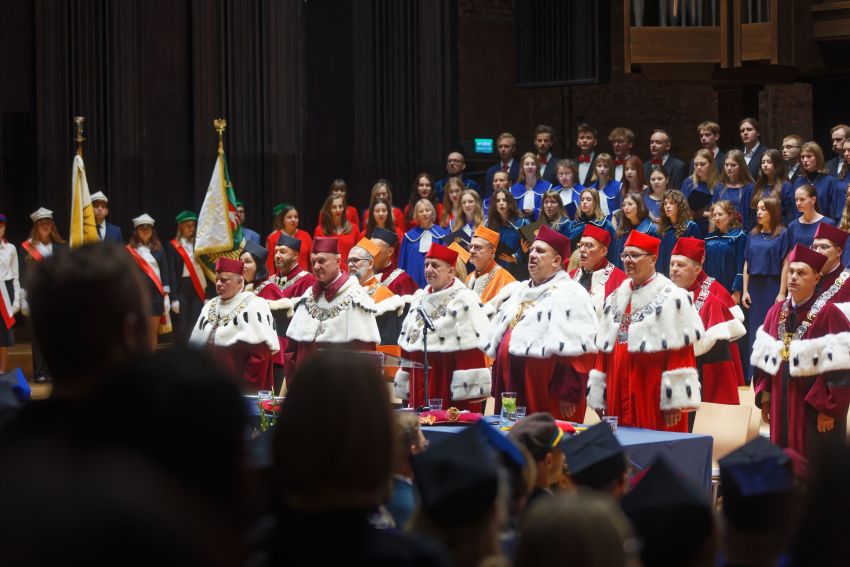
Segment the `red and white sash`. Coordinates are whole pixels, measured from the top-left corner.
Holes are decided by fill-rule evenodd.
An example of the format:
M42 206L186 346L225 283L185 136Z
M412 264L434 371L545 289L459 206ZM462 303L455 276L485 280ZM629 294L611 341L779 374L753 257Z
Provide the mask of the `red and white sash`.
M129 252L134 260L145 273L154 283L160 295L164 297L165 293L160 278L153 269L135 249L129 245L124 246Z
M28 239L22 243L22 247L26 250L29 255L34 261L39 262L43 260L44 256L39 252L35 246L34 247Z
M13 309L6 285L4 281L0 280L0 313L7 329L11 329L15 323L15 319L13 315Z
M177 239L172 239L171 243L183 260L188 272L194 288L199 298L203 301L205 297L204 287L201 282L194 265L188 253L185 249L179 242Z

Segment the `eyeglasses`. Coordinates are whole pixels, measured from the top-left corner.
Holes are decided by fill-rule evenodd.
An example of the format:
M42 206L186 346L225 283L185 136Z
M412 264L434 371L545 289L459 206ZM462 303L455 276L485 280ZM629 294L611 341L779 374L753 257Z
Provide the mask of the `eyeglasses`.
M577 249L586 249L590 250L594 249L597 245L590 243L584 243L580 242L576 245Z
M349 257L347 261L347 264L355 264L362 261L366 261L368 259L363 258Z
M833 246L829 244L813 244L811 247L812 250L817 251L824 250L828 250L833 248Z
M652 255L648 253L623 253L620 255L620 259L625 262L627 260L634 262L642 257Z

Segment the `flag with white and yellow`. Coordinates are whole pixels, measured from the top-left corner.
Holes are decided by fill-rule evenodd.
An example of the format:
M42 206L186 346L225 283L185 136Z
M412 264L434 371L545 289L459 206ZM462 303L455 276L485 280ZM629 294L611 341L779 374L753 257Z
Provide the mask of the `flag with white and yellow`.
M96 223L82 156L78 153L73 160L71 182L72 191L69 245L73 247L78 247L88 243L99 242Z

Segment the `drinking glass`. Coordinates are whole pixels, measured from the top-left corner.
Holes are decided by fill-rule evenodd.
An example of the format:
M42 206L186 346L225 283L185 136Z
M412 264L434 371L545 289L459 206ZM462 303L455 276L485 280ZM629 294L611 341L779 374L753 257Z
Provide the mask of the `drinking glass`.
M428 400L428 403L431 410L442 410L443 408L443 399L439 398L433 398Z
M517 408L516 403L516 392L503 392L501 397L500 427L511 427L515 422L517 418L516 413Z

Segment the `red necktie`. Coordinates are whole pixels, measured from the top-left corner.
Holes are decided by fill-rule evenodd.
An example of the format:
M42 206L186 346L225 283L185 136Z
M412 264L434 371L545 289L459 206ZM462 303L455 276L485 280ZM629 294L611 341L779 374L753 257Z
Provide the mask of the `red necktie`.
M578 162L581 163L590 163L591 161L591 157L589 156L584 156L580 155L578 158Z
M506 174L509 170L509 168L508 164L505 164L503 163L501 168L503 172L506 172Z
M662 165L663 167L663 159L652 159L651 162L652 165Z

